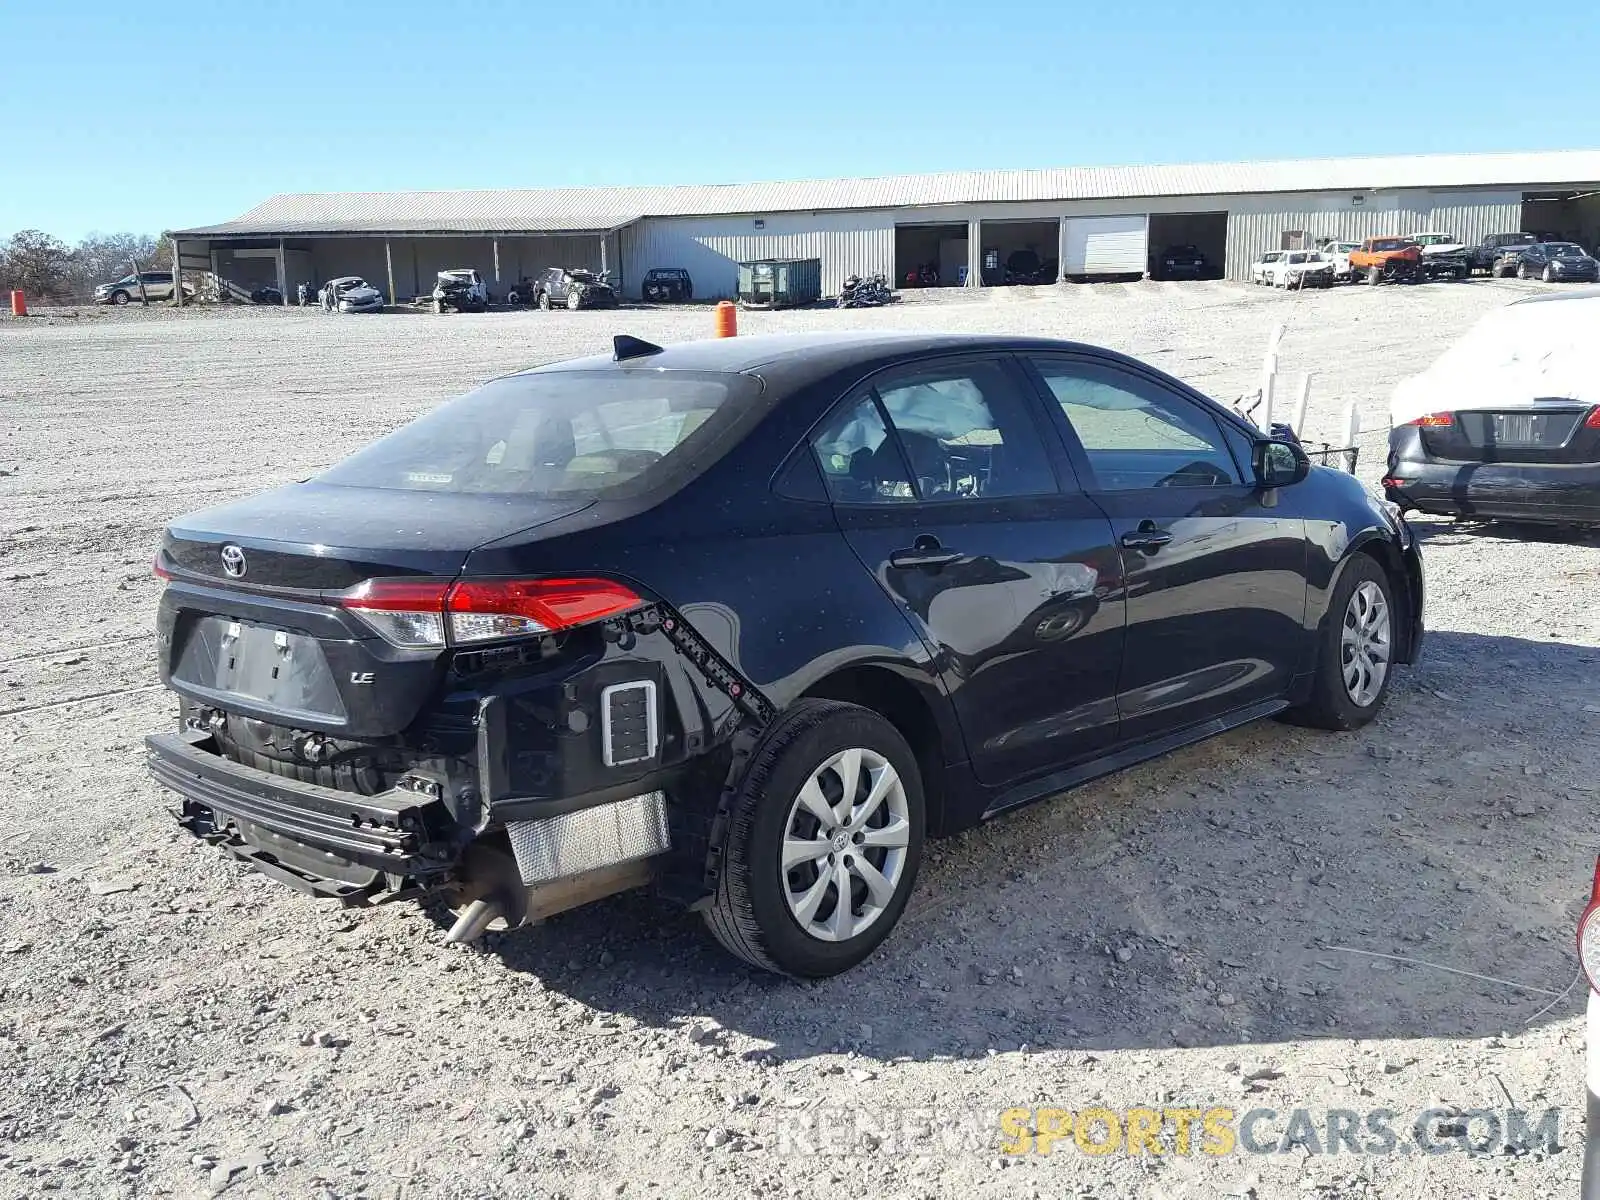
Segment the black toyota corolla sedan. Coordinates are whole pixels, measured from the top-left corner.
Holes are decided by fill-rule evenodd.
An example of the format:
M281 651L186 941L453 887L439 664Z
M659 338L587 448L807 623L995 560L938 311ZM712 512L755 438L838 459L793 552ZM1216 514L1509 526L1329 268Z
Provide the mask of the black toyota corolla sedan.
M1162 372L1109 351L1067 342L995 337L831 335L732 339L662 348L622 336L613 356L560 363L499 379L440 407L313 479L173 521L158 556L160 674L181 701L175 731L148 739L155 776L181 796L183 825L286 884L351 903L436 894L455 906L457 941L649 882L663 898L698 909L724 946L754 964L800 976L828 976L861 962L889 934L909 899L927 836L950 833L1160 753L1271 714L1343 731L1373 719L1400 664L1415 660L1423 635L1421 557L1404 520L1348 475L1318 466Z

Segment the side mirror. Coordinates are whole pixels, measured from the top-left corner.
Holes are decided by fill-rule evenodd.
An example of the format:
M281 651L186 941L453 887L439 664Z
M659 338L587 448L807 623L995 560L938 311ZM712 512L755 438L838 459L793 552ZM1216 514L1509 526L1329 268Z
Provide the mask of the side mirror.
M1303 450L1292 442L1277 440L1261 440L1254 445L1253 464L1257 485L1263 489L1279 488L1299 483L1308 476L1310 468L1310 460Z

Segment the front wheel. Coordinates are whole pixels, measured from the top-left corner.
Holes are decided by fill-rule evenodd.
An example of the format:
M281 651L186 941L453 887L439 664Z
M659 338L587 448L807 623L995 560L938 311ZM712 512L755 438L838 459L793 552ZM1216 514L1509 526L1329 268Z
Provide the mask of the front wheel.
M867 708L832 701L804 700L785 713L756 748L734 798L717 894L703 916L722 946L753 965L792 976L819 978L839 974L865 960L889 934L905 909L920 863L925 821L923 790L916 758L893 724Z
M130 296L127 292L119 290L113 293L111 298L114 304L120 306L124 306L130 303Z
M1317 669L1309 702L1287 714L1295 722L1319 728L1342 731L1359 728L1369 723L1381 708L1388 693L1394 663L1396 614L1389 580L1381 566L1370 556L1360 552L1351 558L1333 594L1321 629Z
M551 302L548 292L541 291L538 296L537 301L537 307L543 311L549 311L551 307Z
M1552 268L1548 266L1543 270L1542 276L1542 280L1547 283L1553 283L1555 279L1554 273Z

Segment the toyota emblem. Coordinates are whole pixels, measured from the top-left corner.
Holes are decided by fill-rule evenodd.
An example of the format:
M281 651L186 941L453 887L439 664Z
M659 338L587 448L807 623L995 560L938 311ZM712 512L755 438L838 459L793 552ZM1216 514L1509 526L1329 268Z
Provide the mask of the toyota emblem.
M232 544L222 546L220 557L224 571L229 577L236 578L242 577L246 574L247 566L245 554L239 546Z

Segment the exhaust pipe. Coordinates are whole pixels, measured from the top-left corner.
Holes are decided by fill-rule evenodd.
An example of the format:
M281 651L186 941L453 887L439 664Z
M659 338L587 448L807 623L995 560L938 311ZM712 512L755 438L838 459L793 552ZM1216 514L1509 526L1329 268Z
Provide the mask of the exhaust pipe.
M475 941L485 933L492 922L504 914L498 902L480 897L463 908L445 938L446 944L457 944Z
M469 850L467 876L460 893L456 920L445 937L446 944L466 944L481 938L497 920L503 920L506 930L539 923L548 917L649 883L654 876L656 863L650 857L612 864L528 886L515 877L513 861L501 852L479 845Z

